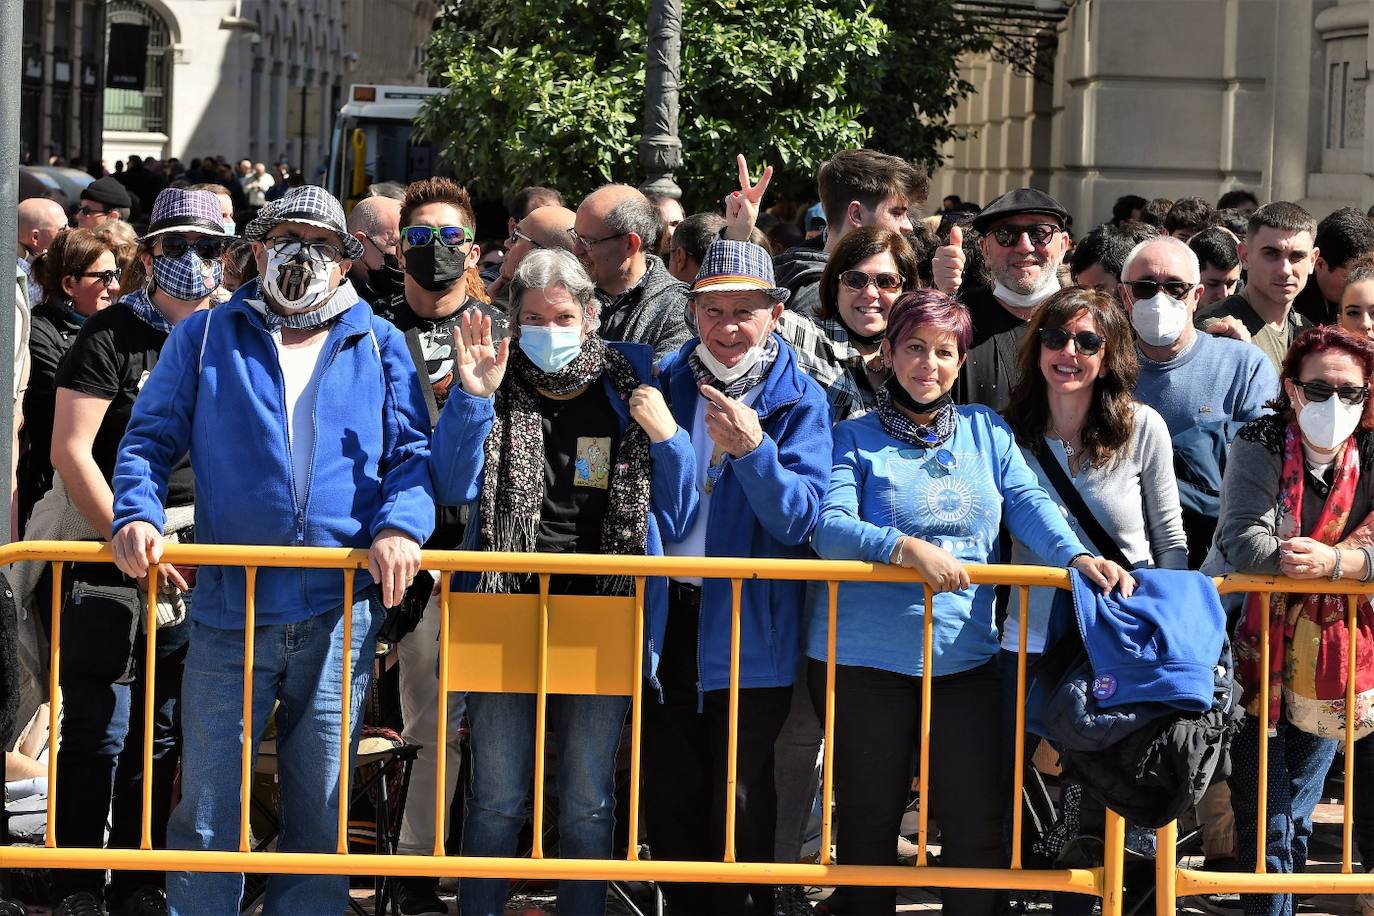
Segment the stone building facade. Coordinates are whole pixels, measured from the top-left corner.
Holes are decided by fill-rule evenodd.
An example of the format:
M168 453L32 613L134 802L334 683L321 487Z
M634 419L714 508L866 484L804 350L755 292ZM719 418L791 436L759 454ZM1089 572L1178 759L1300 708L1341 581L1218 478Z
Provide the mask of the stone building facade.
M20 162L43 165L52 154L67 159L78 157L86 163L100 158L102 97L104 82L105 42L104 0L23 0L23 19L20 126L21 134Z

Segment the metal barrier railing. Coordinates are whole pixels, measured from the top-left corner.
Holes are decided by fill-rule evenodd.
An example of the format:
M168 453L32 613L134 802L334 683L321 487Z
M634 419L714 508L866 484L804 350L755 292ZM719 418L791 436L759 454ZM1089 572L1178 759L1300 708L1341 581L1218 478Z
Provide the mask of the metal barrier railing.
M1355 601L1347 601L1348 659L1345 705L1347 710L1344 749L1342 852L1340 873L1266 873L1269 755L1270 736L1267 728L1258 728L1258 784L1255 871L1248 873L1197 871L1178 865L1178 826L1176 822L1157 831L1156 870L1156 911L1159 916L1175 913L1177 898L1197 894L1237 893L1256 894L1353 894L1374 893L1374 873L1356 873L1353 863L1355 703L1358 635ZM1258 593L1267 607L1272 594L1299 594L1374 595L1374 583L1355 581L1300 580L1277 577L1234 574L1216 582L1220 594ZM1270 631L1267 625L1261 628L1259 671L1269 672L1271 656ZM1269 678L1261 678L1258 709L1267 711L1270 699Z
M53 831L61 799L55 771L60 750L55 728L49 759L48 827L43 847L0 847L0 868L25 867L405 876L409 875L1002 889L1075 893L1100 897L1104 916L1120 916L1122 904L1125 822L1112 811L1107 811L1104 866L1084 869L1027 869L1022 862L1027 627L1021 627L1017 666L1017 715L1013 773L1011 862L1007 869L942 867L928 864L932 673L928 664L921 679L918 842L915 865L837 865L831 856L838 583L843 582L918 582L912 570L884 565L842 561L608 556L424 551L421 568L444 572L523 572L539 575L538 595L489 595L450 591L449 576L442 575L437 747L445 747L449 691L493 689L536 694L533 851L530 858L444 856L442 830L437 830L433 856L349 853L346 824L351 770L349 704L343 703L337 849L332 853L250 851L249 798L252 782L252 676L255 580L259 567L340 569L348 595L357 570L366 568L366 552L346 549L167 545L162 561L190 565L242 566L246 571L241 821L237 851L195 851L152 849L151 779L143 780L143 817L140 849L59 848ZM731 580L732 602L724 862L641 861L637 849L643 686L643 604L647 577L685 575ZM735 862L735 782L738 730L741 588L745 579L818 581L829 589L822 787L824 802L819 864ZM546 701L549 693L627 693L631 698L629 849L625 859L575 860L545 857L542 845ZM0 547L0 564L29 559L50 562L53 568L50 691L54 724L60 717L62 563L111 561L109 548L92 542L23 542ZM1030 587L1068 587L1068 575L1063 569L1023 566L970 566L971 581L1019 588L1022 607L1028 607ZM549 596L549 577L562 574L632 576L636 587L629 599ZM155 675L156 605L149 597L145 624L147 679ZM153 690L145 691L144 773L152 772ZM444 755L439 753L435 800L436 825L446 823ZM343 652L343 697L350 696L351 653ZM932 628L927 614L922 627L925 659L932 655ZM343 614L343 646L352 646L352 615ZM1179 872L1179 887L1190 887L1191 873ZM927 608L933 595L924 585Z

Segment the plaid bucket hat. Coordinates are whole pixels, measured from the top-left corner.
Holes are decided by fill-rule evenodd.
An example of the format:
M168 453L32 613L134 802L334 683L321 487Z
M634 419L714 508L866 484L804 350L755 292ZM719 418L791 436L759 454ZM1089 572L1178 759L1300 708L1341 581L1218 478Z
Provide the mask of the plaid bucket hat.
M159 193L152 208L148 230L139 240L143 241L168 232L194 232L211 236L231 236L223 227L220 204L217 195L208 191L196 191L169 187Z
M314 226L332 231L337 234L346 257L355 260L363 254L362 242L347 231L345 214L339 201L320 186L307 185L287 191L281 198L267 203L247 226L243 236L250 241L261 241L271 229L283 223L297 223Z
M790 295L789 289L777 287L771 256L762 247L743 241L718 239L709 245L688 295L690 299L700 293L714 291L735 291L750 290L763 292L776 302L786 302Z

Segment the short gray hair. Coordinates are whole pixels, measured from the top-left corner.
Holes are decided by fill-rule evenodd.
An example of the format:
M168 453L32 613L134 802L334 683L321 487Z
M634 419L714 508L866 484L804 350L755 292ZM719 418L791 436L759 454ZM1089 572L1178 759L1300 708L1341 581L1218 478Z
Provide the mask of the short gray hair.
M652 251L657 242L662 221L652 203L641 193L636 193L614 207L607 215L604 222L609 232L614 235L623 235L633 232L641 239L640 250L645 253Z
M510 292L510 320L518 328L521 303L524 292L531 290L543 290L553 287L562 288L584 311L584 323L595 320L598 303L593 282L579 260L568 251L555 248L533 250L523 257L511 281Z
M1157 245L1163 245L1174 249L1188 264L1191 269L1191 282L1196 284L1201 282L1200 265L1197 255L1186 243L1179 239L1169 236L1156 236L1139 243L1132 249L1123 262L1120 278L1121 282L1125 283L1129 282L1130 271L1134 261L1146 248Z

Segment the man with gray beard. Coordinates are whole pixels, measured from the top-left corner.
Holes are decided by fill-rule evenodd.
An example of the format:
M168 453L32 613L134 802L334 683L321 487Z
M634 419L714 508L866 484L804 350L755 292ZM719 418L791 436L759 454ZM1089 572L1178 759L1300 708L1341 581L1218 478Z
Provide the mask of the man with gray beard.
M999 411L1005 407L1017 375L1017 353L1028 321L1037 306L1060 289L1058 272L1069 242L1064 228L1069 213L1053 198L1035 189L1023 188L1008 192L988 204L972 222L972 228L981 234L978 244L994 284L992 288L980 287L962 298L973 319L974 338L954 389L954 402L961 404L982 404Z

